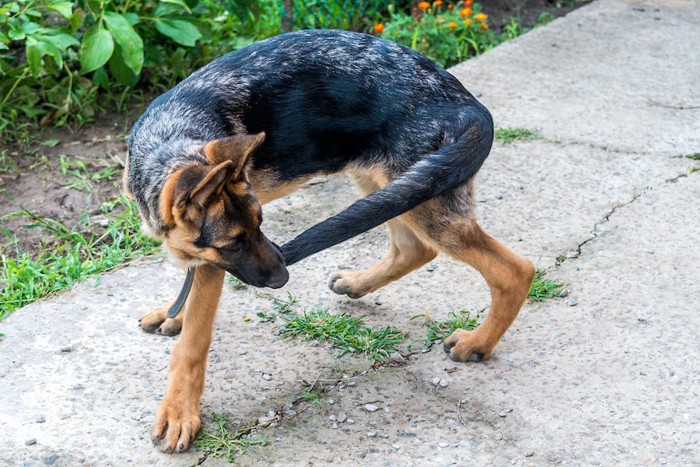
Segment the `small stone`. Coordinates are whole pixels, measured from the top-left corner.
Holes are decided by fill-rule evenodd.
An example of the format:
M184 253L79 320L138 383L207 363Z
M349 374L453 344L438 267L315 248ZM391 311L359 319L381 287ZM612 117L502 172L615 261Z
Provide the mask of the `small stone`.
M348 418L346 422L347 424L351 425L355 423L356 422L352 419Z
M435 263L429 263L426 269L428 272L432 272L436 270L438 267L439 266Z
M346 421L347 419L347 415L343 412L339 412L337 416L337 421L340 423L342 423Z
M366 457L366 452L362 451L358 452L356 453L358 454L356 454L358 458L363 459Z
M332 426L333 429L337 429L338 427L338 423L333 423Z
M568 296L569 294L569 289L565 288L559 293L559 297L562 298L564 298Z
M572 307L577 305L578 303L578 302L575 298L571 298L566 302L567 306Z
M431 350L431 348L429 347L427 348L423 348L421 349L421 353L425 354L426 353L430 352Z
M379 408L379 407L373 404L365 404L364 408L369 412L374 412L380 409Z
M496 441L497 440L501 440L503 439L503 435L501 433L497 433L495 436Z
M507 416L507 413L503 411L498 414L498 416L503 418Z
M37 441L36 438L27 438L29 439L25 440L25 445L29 446L32 445L36 444Z
M439 386L443 388L446 388L448 386L449 382L447 380L443 379L442 378L439 382Z
M525 453L525 457L533 457L534 455L534 451L529 451Z
M333 414L332 413L329 417L329 420L333 422L336 422L338 419L337 415Z
M369 438L373 438L377 436L377 433L372 431L373 432L368 432L367 435Z
M393 449L398 450L400 449L400 446L396 444L393 444L391 445Z
M60 351L64 353L68 353L72 351L73 350L72 346L68 345L60 348Z
M263 379L267 381L269 381L273 378L272 377L271 375L267 373L263 373L262 376Z
M449 444L445 442L441 442L437 445L440 445L438 446L442 448L446 448L450 445Z
M44 416L42 415L38 415L34 420L35 423L44 423L46 420Z
M437 387L439 384L441 380L439 377L434 377L430 379L430 384L433 386Z
M384 303L383 302L378 300L376 300L375 303L375 305L380 306Z
M352 387L356 386L356 382L354 381L348 381L347 384L348 387Z
M52 455L44 459L43 462L46 465L54 465L59 458L59 455L55 454Z
M329 399L328 402L331 406L332 405L335 403L335 399Z
M397 364L401 365L406 364L407 360L401 355L398 353L394 353L388 358Z

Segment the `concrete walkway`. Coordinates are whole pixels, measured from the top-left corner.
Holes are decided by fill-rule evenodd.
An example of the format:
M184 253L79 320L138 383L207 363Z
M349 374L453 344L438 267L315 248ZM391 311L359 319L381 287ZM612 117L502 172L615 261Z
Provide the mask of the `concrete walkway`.
M700 164L683 156L700 152L700 11L697 2L600 0L451 70L493 111L497 127L525 127L541 132L540 140L496 146L478 178L479 217L484 228L545 268L554 265L556 258L567 258L548 273L568 284L569 297L541 304L527 304L491 359L482 364L454 364L438 348L409 356L407 364L366 372L370 365L359 358L335 359L327 346L276 336L277 323L261 323L254 313L271 309L269 292L227 288L220 307L202 407L205 427L211 427L212 413L223 413L233 423L249 424L299 397L302 380L337 384L320 403L297 404L294 416L259 432L269 443L236 458L241 465L570 465L697 465L700 461L700 174L689 172ZM143 334L136 325L142 312L175 296L182 278L179 270L161 261L148 261L101 277L57 297L28 306L1 322L0 358L0 465L193 465L203 454L165 455L155 451L147 438L155 408L164 392L171 339ZM424 339L425 331L412 316L427 312L446 320L448 310L486 308L490 302L486 286L476 273L445 258L358 302L333 295L325 286L326 276L340 266L367 267L387 250L386 230L380 228L292 267L290 284L271 295L281 298L293 291L302 307L322 306L363 316L371 326L392 324L409 333L409 339ZM347 205L354 192L348 181L336 177L309 186L267 208L265 228L277 242ZM335 427L329 417L342 412L349 418ZM224 465L226 460L207 458L204 465ZM431 385L433 377L447 381L447 387ZM365 403L373 403L380 410L367 412Z

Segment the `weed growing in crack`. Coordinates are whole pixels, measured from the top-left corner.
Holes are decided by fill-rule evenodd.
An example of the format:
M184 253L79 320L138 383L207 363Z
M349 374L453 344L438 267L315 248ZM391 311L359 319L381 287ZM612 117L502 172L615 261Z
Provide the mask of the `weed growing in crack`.
M700 161L700 153L696 153L694 154L685 156L689 159L696 161Z
M226 457L229 462L235 462L235 456L244 454L249 446L266 446L268 441L264 438L250 438L249 435L253 428L248 428L242 429L232 432L227 427L228 423L222 415L217 413L213 413L212 418L215 426L212 431L202 429L194 443L194 447L205 452L209 455L216 458Z
M444 321L436 321L430 313L412 316L411 320L424 318L424 326L429 330L422 345L423 350L431 348L434 344L442 342L445 338L452 334L456 329L471 330L477 329L478 324L476 318L472 318L469 311L466 310L452 311L448 313L448 320ZM412 346L415 341L409 344L409 352Z
M290 313L297 303L297 299L293 293L289 292L287 294L287 300L273 299L274 311L270 313L260 312L256 313L256 316L261 319L262 322L275 322L278 315L284 315Z
M367 327L362 319L340 314L335 315L324 309L315 309L302 314L292 313L281 315L286 322L280 331L281 337L289 337L300 336L307 340L317 340L323 342L330 342L333 347L341 351L340 357L346 353L361 354L373 362L383 362L390 355L398 351L398 347L405 339L404 334L392 325L380 330Z
M523 128L500 128L495 130L495 139L502 144L509 144L515 141L526 141L541 138L539 132Z
M565 285L553 279L549 279L545 278L545 271L537 268L534 278L529 291L528 298L533 301L540 302L547 300L547 299L558 298L564 288Z

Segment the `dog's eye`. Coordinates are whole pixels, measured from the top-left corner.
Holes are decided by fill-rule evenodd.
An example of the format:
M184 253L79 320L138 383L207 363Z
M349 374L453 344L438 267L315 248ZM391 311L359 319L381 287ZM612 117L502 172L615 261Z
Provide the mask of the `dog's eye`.
M241 233L233 238L230 242L223 246L219 248L224 251L231 252L236 252L240 250L243 244L244 234Z

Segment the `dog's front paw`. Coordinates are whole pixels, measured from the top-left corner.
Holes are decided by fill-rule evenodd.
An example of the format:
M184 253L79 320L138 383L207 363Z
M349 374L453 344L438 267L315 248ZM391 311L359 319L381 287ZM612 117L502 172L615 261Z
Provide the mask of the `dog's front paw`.
M189 401L184 402L176 400L172 401L166 398L162 403L158 409L155 421L151 435L154 445L164 452L171 453L176 452L180 453L189 449L191 443L195 438L200 428L201 424L199 413L198 403L193 403Z
M362 281L360 277L361 272L357 272L348 270L342 270L334 273L329 277L329 288L334 292L341 295L346 295L351 298L356 299L365 295L370 291L368 287L362 286Z
M480 335L477 331L469 331L458 329L444 340L444 349L453 361L462 362L470 361L473 362L479 362L489 357L493 350L494 345L489 345Z
M167 317L168 310L172 303L156 308L146 313L140 318L139 323L140 327L146 332L161 335L170 336L174 336L180 333L182 326L182 313L172 319Z

